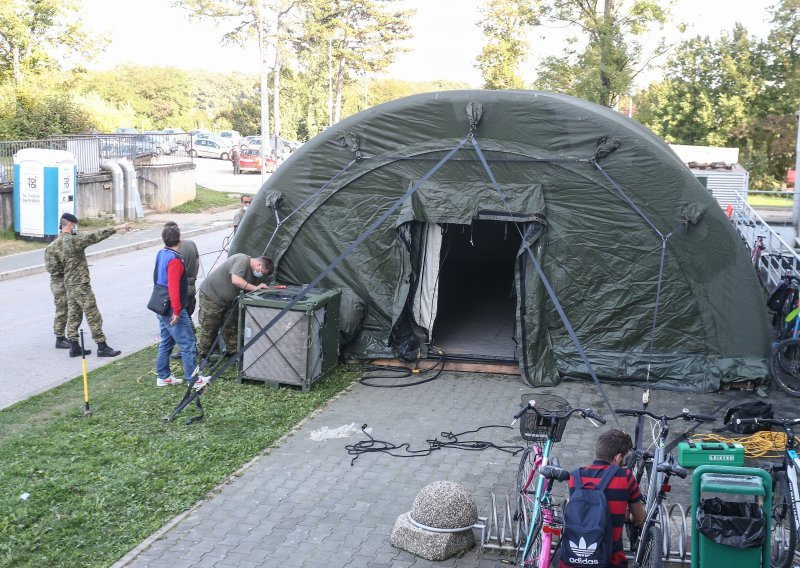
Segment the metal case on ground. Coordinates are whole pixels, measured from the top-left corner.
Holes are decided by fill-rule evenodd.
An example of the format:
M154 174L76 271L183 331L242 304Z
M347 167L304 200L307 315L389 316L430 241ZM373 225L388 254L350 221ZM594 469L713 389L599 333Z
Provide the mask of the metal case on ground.
M682 442L678 444L678 463L682 466L688 468L695 468L702 465L712 465L743 466L745 459L745 452L742 444L734 443L704 442L699 442L695 443L691 442Z
M239 361L238 381L253 380L274 384L297 385L306 390L336 366L338 360L340 308L340 291L314 288L301 299L249 348L243 354ZM258 290L244 296L240 299L239 322L239 344L240 348L266 326L304 289L300 286L290 286L280 289Z

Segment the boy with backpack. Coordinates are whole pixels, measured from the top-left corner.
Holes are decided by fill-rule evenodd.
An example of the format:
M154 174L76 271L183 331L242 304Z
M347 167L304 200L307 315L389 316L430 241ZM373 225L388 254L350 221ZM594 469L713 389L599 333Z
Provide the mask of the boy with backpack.
M641 525L645 519L646 512L638 485L630 470L622 466L633 445L629 435L618 429L610 429L600 435L596 443L595 461L590 465L572 472L569 482L570 499L564 511L564 528L561 542L559 567L624 568L628 565L622 542L623 527L627 514L632 517L634 525Z

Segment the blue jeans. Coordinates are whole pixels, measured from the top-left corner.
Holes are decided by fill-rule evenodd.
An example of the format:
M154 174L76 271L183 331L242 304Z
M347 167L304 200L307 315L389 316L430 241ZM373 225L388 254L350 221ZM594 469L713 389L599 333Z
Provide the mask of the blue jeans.
M158 378L163 379L169 377L171 373L169 364L170 360L170 354L174 345L178 345L182 358L183 367L186 381L189 381L196 367L196 341L190 318L186 309L182 309L178 320L174 325L170 325L172 314L165 316L157 315L160 328L160 341L156 365Z

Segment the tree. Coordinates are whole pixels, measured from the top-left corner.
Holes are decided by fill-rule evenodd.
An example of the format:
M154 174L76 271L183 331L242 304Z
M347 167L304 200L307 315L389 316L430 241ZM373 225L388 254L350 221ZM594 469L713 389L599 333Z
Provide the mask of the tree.
M409 22L414 10L390 10L399 0L315 0L309 4L310 16L307 20L304 37L305 51L319 54L311 58L319 62L319 55L328 52L330 57L334 95L332 122L339 122L342 109L344 86L358 76L363 76L384 70L392 63L396 54L404 49L397 44L411 37Z
M737 25L713 43L709 38L696 37L680 45L667 64L663 81L651 87L639 97L639 112L637 118L669 142L687 144L735 147L740 149L739 161L749 170L751 187L773 189L785 174L793 152L793 112L783 91L795 79L791 75L782 79L784 55L790 49L787 44L770 40L764 42L750 36L743 26Z
M542 12L546 20L555 23L565 23L581 31L582 38L572 37L569 45L578 46L581 38L586 44L580 52L578 47L569 48L563 56L555 56L544 59L539 69L541 78L537 83L537 87L562 91L610 107L614 106L622 95L629 93L635 77L646 68L653 59L663 54L667 47L662 39L651 53L646 54L644 47L645 39L649 39L657 29L662 29L668 15L660 0L632 0L625 11L618 9L617 0L542 0Z
M528 0L491 0L483 12L483 16L479 23L482 28L486 42L477 58L476 67L480 68L486 89L520 89L524 87L524 82L518 74L519 64L525 59L528 47L526 28L538 24L538 13L536 5Z
M234 43L242 45L255 37L259 49L261 65L261 133L266 145L269 134L268 83L267 79L268 69L272 70L273 85L272 87L274 130L276 137L280 134L281 128L280 103L280 85L281 71L286 55L285 47L293 32L292 17L298 8L301 0L177 0L177 4L186 7L193 17L210 19L219 24L228 24L231 28L222 38L223 43Z
M108 71L89 74L78 81L78 90L83 96L94 92L107 101L118 107L131 106L137 115L137 123L144 122L146 128L163 128L176 125L190 110L194 104L191 97L190 85L187 74L180 69L168 67L153 67L122 65Z
M94 129L95 125L87 112L73 100L68 84L62 83L58 77L53 76L37 84L32 80L30 85L8 85L0 88L0 140L23 140L40 139L60 134L75 134L84 133Z
M0 82L11 77L16 85L22 85L26 73L39 73L58 68L60 60L65 59L74 54L78 55L83 61L88 60L105 44L103 39L92 39L82 27L79 15L80 5L77 0L3 0L0 4Z

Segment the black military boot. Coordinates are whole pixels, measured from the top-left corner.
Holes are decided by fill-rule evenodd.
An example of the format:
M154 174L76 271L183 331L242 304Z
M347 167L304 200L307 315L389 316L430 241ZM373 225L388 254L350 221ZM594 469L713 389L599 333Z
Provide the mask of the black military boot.
M55 348L60 349L70 349L71 347L69 340L66 337L62 336L57 336L55 343Z
M106 342L98 342L97 357L115 357L121 354L121 351L115 350L109 346L108 346Z
M85 350L82 352L80 343L76 340L69 340L70 346L70 351L69 353L70 357L79 357L83 354L87 355L91 354L91 350Z

